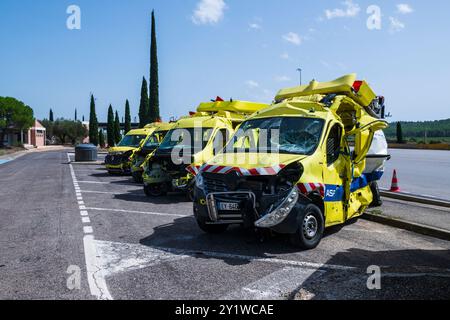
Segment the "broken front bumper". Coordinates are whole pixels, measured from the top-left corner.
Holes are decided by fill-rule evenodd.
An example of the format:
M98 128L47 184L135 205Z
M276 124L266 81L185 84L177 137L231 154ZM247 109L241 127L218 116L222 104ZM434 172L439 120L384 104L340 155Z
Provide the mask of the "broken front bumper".
M239 224L249 228L255 228L255 222L262 218L258 213L257 208L257 200L255 196L252 192L233 192L213 193L206 195L204 191L196 187L195 189L194 214L196 218L208 224ZM286 234L292 234L296 232L299 224L298 217L300 213L304 210L306 204L299 201L294 207L284 220L277 225L269 228L277 233ZM219 203L237 203L240 210L224 210Z

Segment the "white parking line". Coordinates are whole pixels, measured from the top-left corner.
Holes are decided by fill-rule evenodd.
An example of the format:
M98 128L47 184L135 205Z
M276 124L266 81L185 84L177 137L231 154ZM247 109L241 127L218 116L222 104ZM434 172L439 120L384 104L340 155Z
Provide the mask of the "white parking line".
M88 235L83 238L87 270L89 287L92 295L96 297L100 300L112 300L112 298L107 287L100 258L102 256L97 253L94 237L92 235Z
M97 254L93 235L93 230L92 226L87 225L82 227L85 235L83 239L85 257L86 263L87 275L90 291L92 295L101 300L112 300L112 298L107 287L102 270L99 266L102 263L97 260L101 259ZM83 224L89 224L91 223L88 212L84 203L78 181L76 177L74 169L71 163L70 155L67 153L70 171L79 207L81 218Z
M82 223L86 224L90 224L91 222L89 217L85 216L86 217L82 217Z
M177 217L193 217L192 215L188 215L172 214L167 213L149 212L136 211L128 210L117 209L105 208L98 208L88 207L90 208L86 208L86 210L93 211L100 211L109 212L107 211L114 212L127 213L138 214L151 215L158 216Z

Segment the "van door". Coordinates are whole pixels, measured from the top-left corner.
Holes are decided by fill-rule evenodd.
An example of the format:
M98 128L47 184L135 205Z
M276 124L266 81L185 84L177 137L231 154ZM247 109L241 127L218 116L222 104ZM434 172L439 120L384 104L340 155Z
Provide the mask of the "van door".
M347 173L348 178L351 183L346 185L346 194L349 194L349 199L347 205L346 219L350 219L363 213L365 209L369 206L373 199L369 184L363 173L366 165L366 157L372 143L375 132L387 128L388 125L386 121L377 119L369 116L364 116L359 123L359 127L351 131L346 134L347 139L354 136L354 148L351 154L349 170Z
M325 190L324 201L326 220L326 226L342 223L345 221L344 207L345 191L346 168L349 161L349 155L346 155L346 146L344 136L344 129L342 125L338 123L332 124L325 142L325 148L324 153L326 158L323 167L323 181L325 185Z

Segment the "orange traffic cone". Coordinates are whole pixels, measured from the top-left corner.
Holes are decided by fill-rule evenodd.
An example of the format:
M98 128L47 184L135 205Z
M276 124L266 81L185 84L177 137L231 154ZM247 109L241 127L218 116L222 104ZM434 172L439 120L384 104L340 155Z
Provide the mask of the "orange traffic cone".
M399 187L398 182L397 173L395 169L393 175L392 183L390 191L393 192L399 192L401 191Z

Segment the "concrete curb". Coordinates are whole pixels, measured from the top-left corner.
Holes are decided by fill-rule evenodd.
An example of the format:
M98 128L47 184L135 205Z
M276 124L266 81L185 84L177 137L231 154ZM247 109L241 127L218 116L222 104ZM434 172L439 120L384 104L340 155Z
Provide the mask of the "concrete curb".
M382 197L390 198L400 200L418 203L437 206L450 208L450 201L448 201L441 199L426 197L417 195L402 193L396 193L385 190L380 190L380 193Z
M70 164L75 165L104 165L106 164L102 161L94 161L92 162L70 162Z
M362 217L363 219L393 227L402 229L424 235L429 236L440 239L450 241L450 231L438 228L423 225L416 223L403 220L404 219L389 217L381 214L377 214L366 212Z

